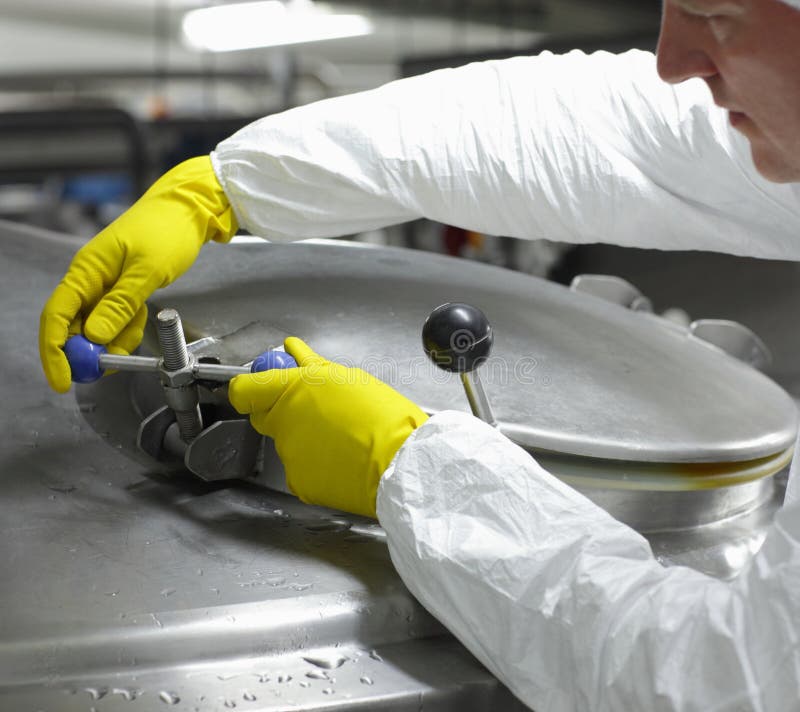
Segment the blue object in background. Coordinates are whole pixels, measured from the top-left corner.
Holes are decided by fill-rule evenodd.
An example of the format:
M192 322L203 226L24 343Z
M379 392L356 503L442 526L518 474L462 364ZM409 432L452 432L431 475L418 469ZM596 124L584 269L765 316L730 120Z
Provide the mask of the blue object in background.
M94 173L70 177L64 183L62 195L62 199L74 201L82 205L95 207L107 204L121 204L130 202L135 190L130 176L123 173Z

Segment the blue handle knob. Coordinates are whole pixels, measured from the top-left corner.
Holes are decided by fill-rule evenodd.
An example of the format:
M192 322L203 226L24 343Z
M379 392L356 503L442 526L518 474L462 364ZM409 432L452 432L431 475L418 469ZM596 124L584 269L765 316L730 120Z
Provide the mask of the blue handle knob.
M261 372L274 369L298 368L298 364L291 355L283 351L272 350L264 352L254 359L251 366L251 373Z
M76 383L90 383L99 379L105 370L100 367L99 359L101 355L107 353L107 349L103 346L92 342L81 335L76 335L69 338L63 348L71 368L72 381Z

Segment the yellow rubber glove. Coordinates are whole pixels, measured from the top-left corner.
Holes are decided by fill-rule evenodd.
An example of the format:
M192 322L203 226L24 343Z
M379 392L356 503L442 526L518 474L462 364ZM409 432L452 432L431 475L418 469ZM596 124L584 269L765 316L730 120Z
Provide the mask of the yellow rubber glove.
M165 174L128 210L77 252L65 276L49 298L41 314L39 338L40 355L45 375L52 388L59 392L67 392L71 382L71 372L62 348L68 336L83 332L88 339L107 346L111 353L129 353L140 344L147 315L145 300L157 289L168 285L188 269L196 259L202 246L210 240L228 241L238 229L234 213L217 179L208 155L186 160Z
M427 416L419 407L387 385L364 371L328 361L314 352L300 339L291 336L285 340L285 350L295 358L299 367L238 376L229 383L229 399L238 412L249 415L253 428L274 440L277 452L284 466L288 486L302 501L376 518L376 496L380 478L401 446L412 432L427 420Z

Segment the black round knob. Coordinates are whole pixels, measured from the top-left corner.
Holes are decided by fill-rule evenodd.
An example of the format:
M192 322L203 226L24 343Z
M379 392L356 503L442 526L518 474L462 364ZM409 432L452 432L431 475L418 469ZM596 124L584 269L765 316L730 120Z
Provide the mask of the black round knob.
M432 311L423 325L422 334L423 347L426 353L436 365L444 370L462 373L472 371L488 358L493 342L492 329L485 315L480 309L468 304L455 302L443 304Z

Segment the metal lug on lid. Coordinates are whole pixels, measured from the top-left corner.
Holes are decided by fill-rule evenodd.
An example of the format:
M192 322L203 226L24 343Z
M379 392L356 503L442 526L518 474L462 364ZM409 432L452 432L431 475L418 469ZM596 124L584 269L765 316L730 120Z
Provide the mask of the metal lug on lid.
M729 320L715 319L700 319L691 323L689 327L690 333L695 337L713 345L738 359L759 370L769 367L772 362L771 352L761 339L752 331L741 323Z
M651 301L646 297L633 285L621 278L613 275L589 274L575 276L570 285L570 291L584 293L627 308L636 311L653 312Z
M163 459L165 455L165 437L168 429L176 420L174 412L167 404L152 413L141 422L137 435L137 446L144 452L157 460Z
M254 474L263 442L263 437L251 427L248 420L225 420L216 422L205 430L188 445L184 458L185 465L191 472L207 481L241 478L248 478Z

